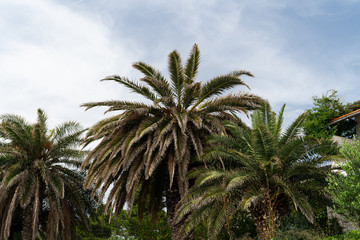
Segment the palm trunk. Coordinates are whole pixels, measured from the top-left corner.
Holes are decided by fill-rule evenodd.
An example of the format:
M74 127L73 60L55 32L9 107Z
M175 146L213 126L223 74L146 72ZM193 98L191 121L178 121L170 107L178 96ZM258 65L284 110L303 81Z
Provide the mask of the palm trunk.
M172 189L167 190L166 195L166 201L167 215L168 223L170 227L172 234L172 240L182 240L181 232L179 224L176 224L175 215L176 211L176 207L178 203L180 200L180 194L178 189L177 186L173 186Z
M23 211L24 219L23 217L22 224L22 240L31 240L32 238L33 231L32 230L32 217L33 207L30 203Z
M277 217L275 213L276 212L271 212L270 215L268 211L252 211L252 215L254 219L256 225L257 237L260 240L266 240L273 239L275 232L277 224Z
M262 240L269 240L274 238L275 232L277 224L277 216L276 212L273 207L271 201L269 201L263 200L263 202L258 204L255 208L251 209L251 213L254 219L256 226L257 235L257 239Z
M183 229L183 226L185 222L185 218L184 218L179 222L177 223L175 219L176 209L177 211L177 205L181 199L181 198L177 184L174 184L171 189L167 190L166 195L166 201L167 215L168 223L170 227L172 234L172 240L189 240L193 239L193 235L192 233L186 234L185 233Z
M274 193L271 193L268 174L265 170L266 184L266 188L262 190L264 191L266 197L251 210L256 225L257 237L260 240L268 240L273 239L275 233L277 217L277 213L275 209L275 205L277 200L278 192L279 190Z
M257 239L260 240L268 240L272 239L273 236L272 232L273 232L268 223L266 219L265 220L266 216L258 216L254 218L256 226L257 235Z

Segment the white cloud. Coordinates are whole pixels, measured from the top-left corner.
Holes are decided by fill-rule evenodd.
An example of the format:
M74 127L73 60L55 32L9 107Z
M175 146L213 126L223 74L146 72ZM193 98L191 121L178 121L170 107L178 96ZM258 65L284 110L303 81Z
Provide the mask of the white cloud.
M129 1L89 0L85 1L69 0L60 0L56 3L42 0L24 0L0 1L0 43L0 80L2 84L0 91L2 98L0 104L1 112L12 112L26 116L30 114L35 115L36 107L43 107L56 122L73 119L81 121L84 125L88 125L103 117L102 110L85 112L78 105L90 101L137 97L114 83L101 83L97 81L107 75L118 74L134 78L140 75L131 69L131 63L140 60L145 61L166 73L167 55L174 48L179 50L185 60L188 53L194 43L198 43L202 53L199 80L206 80L217 75L236 69L250 70L256 77L252 79L245 79L255 93L270 100L275 108L286 102L292 118L311 104L311 96L320 95L330 89L337 89L341 95L346 94L346 101L356 100L357 94L353 89L357 82L359 59L354 50L357 43L353 42L341 48L326 49L321 45L328 42L326 31L315 25L310 25L310 19L334 18L332 7L328 8L326 1L313 2L309 1L302 2L282 0L238 1L204 1L167 1L163 0L145 1L141 0Z
M236 69L243 68L252 72L257 78L246 80L255 92L276 104L287 102L291 104L298 104L300 96L303 104L309 102L314 92L320 91L323 87L321 82L314 82L321 77L314 69L297 61L283 47L287 41L286 36L278 26L278 21L284 20L274 13L286 6L282 1L278 1L273 4L246 2L239 4L235 2L228 2L224 5L199 1L195 4L178 3L170 8L174 16L173 22L179 22L180 29L192 35L196 42L200 42L200 49L204 52L203 61L207 65L201 69L207 73L199 73L207 78ZM246 14L253 11L257 14L253 17Z
M131 64L141 53L126 48L126 39L113 41L111 31L100 22L87 18L54 3L39 0L27 1L16 0L11 2L0 2L0 29L3 34L0 39L6 51L1 50L0 59L0 80L2 86L0 90L1 100L0 105L2 113L14 113L33 118L38 107L44 108L55 124L67 120L79 120L85 125L94 124L94 120L102 117L99 110L86 113L78 106L82 103L90 101L103 100L120 96L128 95L128 91L122 88L104 87L105 83L99 83L100 78L117 73L128 75Z
M182 53L187 54L183 45L187 43L186 49L190 49L192 42L198 42L202 52L202 65L200 69L200 76L201 80L232 70L242 68L250 71L257 77L244 80L251 86L252 91L269 100L276 108L286 102L291 110L289 122L294 119L296 115L312 104L312 96L321 95L330 89L338 89L340 94L358 95L352 89L356 83L356 77L360 74L351 69L356 67L360 57L356 56L341 58L349 54L338 55L337 49L327 49L324 53L322 44L328 42L327 36L322 34L316 26L309 25L311 17L332 18L335 14L325 1L314 3L309 1L299 4L295 1L279 1L228 1L224 2L214 1L198 1L190 4L189 1L182 1L162 3L161 10L171 12L171 25L174 33L179 35ZM301 36L305 41L314 42L307 47L307 42L292 42L296 36ZM341 46L347 48L352 53L351 46ZM313 46L318 49L310 48Z

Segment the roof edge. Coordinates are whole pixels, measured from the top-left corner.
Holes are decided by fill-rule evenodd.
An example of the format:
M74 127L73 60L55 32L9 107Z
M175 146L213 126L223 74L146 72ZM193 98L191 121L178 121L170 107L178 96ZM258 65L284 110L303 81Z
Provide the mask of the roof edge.
M360 109L358 109L349 113L333 119L328 123L331 125L332 125L342 121L343 120L344 120L357 115L360 114Z

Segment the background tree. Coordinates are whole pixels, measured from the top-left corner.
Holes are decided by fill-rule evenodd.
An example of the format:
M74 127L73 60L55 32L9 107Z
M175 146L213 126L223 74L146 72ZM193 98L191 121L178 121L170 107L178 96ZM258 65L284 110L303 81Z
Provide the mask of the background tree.
M330 126L329 124L332 119L339 117L355 110L360 109L360 105L358 101L352 103L344 104L340 99L337 94L337 90L329 90L326 94L321 97L313 97L313 107L307 110L308 117L306 119L304 126L304 134L312 136L318 138L329 138L336 134L336 135L349 138L352 138L355 133L355 121L352 119L348 119L343 121L338 124Z
M350 112L360 109L360 100L352 102L346 104L345 109L346 107L346 111Z
M328 180L329 186L328 188L333 198L335 203L334 208L336 212L345 216L355 224L360 227L360 177L360 144L357 140L353 142L344 142L340 149L340 153L342 154L345 159L338 162L340 166L343 171L335 171L329 176Z
M322 166L328 155L336 151L336 145L330 142L321 144L315 139L301 136L302 125L305 120L305 115L300 116L282 133L282 128L284 105L277 117L275 113L271 111L269 104L265 103L261 109L256 111L252 115L252 128L246 127L243 123L226 122L225 126L229 133L214 135L209 140L209 146L203 158L209 162L218 162L218 168L207 168L193 170L189 177L196 179L195 185L181 202L181 207L178 212L179 220L184 215L190 213L191 215L185 230L189 231L200 222L206 219L210 220L208 230L212 239L217 239L217 235L224 227L231 234L229 224L235 213L241 211L250 213L256 224L258 239L270 239L274 236L279 217L286 214L292 209L300 211L310 222L314 222L314 214L309 200L330 204L330 199L324 190L326 184L325 179L330 169Z
M79 219L86 224L91 202L82 188L84 178L82 174L76 170L81 164L84 152L77 149L81 141L82 130L77 122L67 122L49 131L47 125L47 117L42 110L38 110L36 123L30 124L18 115L2 115L0 126L0 171L2 176L0 184L0 238L5 240L9 238L12 224L18 218L22 218L22 239L26 240L35 239L40 229L47 235L47 239L77 239L75 224L75 220ZM14 218L17 213L21 213L19 217Z
M88 109L100 106L108 107L107 112L120 111L118 115L104 119L90 128L86 136L86 145L94 142L98 143L85 160L83 166L88 168L88 175L85 183L86 187L95 186L94 191L101 189L100 201L104 196L107 190L111 188L107 202L106 209L111 212L115 210L116 215L120 214L126 201L130 209L139 188L139 216L143 214L146 203L150 212L160 211L161 202L165 196L168 220L173 239L185 238L173 220L176 207L181 198L188 190L188 182L185 177L189 169L195 166L193 160L203 154L203 138L212 133L218 133L224 130L221 122L225 119L232 119L230 112L245 112L257 108L262 99L254 95L246 93L231 94L224 96L218 96L236 86L247 86L239 77L244 76L253 76L247 71L235 71L228 74L216 77L204 83L194 81L198 71L200 54L198 47L195 44L184 67L176 50L170 53L168 66L170 75L169 81L157 70L143 62L134 63L133 67L145 75L141 79L142 85L125 77L113 76L103 79L114 81L130 89L148 100L146 103L130 101L111 101L88 103L81 105Z

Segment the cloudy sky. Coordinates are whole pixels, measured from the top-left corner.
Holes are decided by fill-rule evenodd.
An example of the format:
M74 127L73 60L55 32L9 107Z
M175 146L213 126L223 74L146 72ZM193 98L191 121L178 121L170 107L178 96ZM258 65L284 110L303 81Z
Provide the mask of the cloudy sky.
M103 77L116 74L136 79L141 75L131 69L131 63L142 60L166 73L167 54L176 48L185 59L194 43L198 43L201 51L201 65L198 80L205 81L212 77L238 69L250 70L256 77L244 79L253 92L269 100L276 110L283 104L287 104L286 118L288 122L311 106L313 95L320 96L330 89L336 89L344 102L359 100L360 78L360 1L342 0L334 1L312 0L295 1L287 0L175 0L121 0L0 0L0 113L12 113L24 116L34 122L37 108L43 108L48 114L52 125L71 120L78 120L85 128L104 117L102 108L85 112L79 105L84 102L115 99L136 99L135 95L114 82L98 82Z

